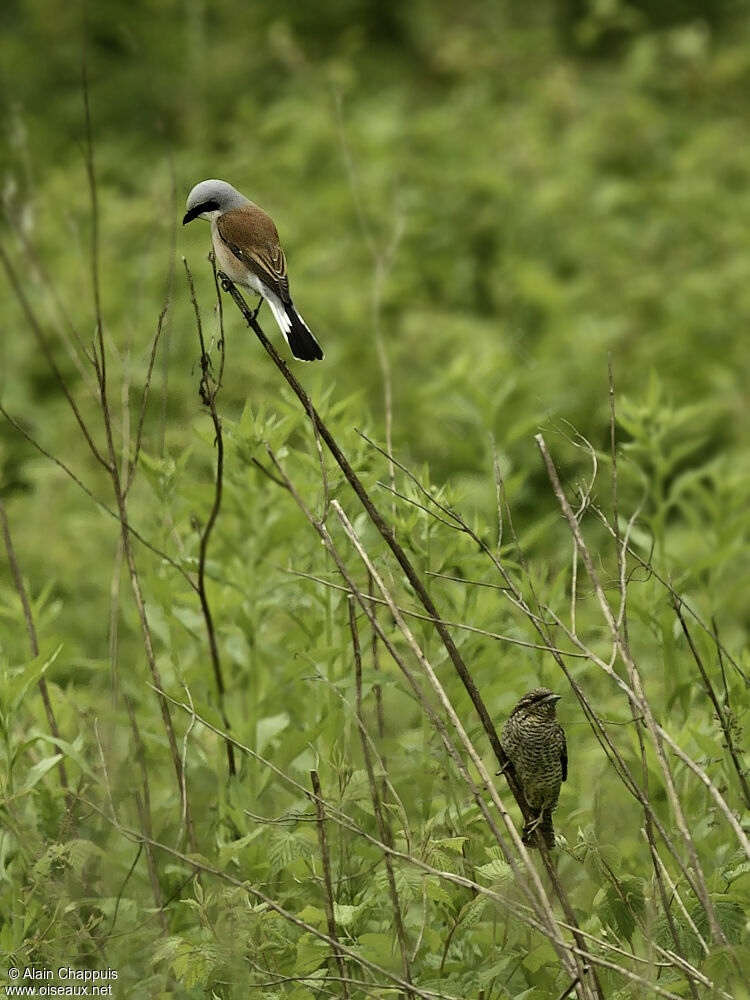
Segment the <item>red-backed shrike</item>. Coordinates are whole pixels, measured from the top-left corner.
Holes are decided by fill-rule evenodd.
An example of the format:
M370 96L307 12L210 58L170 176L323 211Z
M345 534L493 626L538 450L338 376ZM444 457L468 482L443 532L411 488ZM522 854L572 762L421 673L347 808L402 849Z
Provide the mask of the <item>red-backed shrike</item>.
M323 353L317 341L294 306L290 295L285 256L274 223L265 212L225 181L210 178L197 184L188 195L183 225L198 217L210 221L212 238L217 264L233 282L249 289L266 300L295 358L306 361L322 359Z

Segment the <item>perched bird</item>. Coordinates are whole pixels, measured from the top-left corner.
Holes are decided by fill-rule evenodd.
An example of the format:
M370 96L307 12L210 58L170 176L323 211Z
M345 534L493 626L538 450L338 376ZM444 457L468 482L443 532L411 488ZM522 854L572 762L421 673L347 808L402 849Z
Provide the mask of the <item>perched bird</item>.
M294 306L290 295L285 256L274 223L266 213L225 181L210 178L199 183L188 194L183 225L200 218L210 221L213 245L218 267L235 283L248 288L268 302L275 319L295 358L306 361L322 359L324 355L317 341Z
M533 834L538 828L548 848L554 848L555 842L552 814L557 806L561 785L567 778L567 746L564 732L556 717L556 704L560 696L545 688L537 688L524 695L514 707L503 729L500 742L512 766L530 808L537 816L525 825L522 838L524 843L533 846L535 840Z

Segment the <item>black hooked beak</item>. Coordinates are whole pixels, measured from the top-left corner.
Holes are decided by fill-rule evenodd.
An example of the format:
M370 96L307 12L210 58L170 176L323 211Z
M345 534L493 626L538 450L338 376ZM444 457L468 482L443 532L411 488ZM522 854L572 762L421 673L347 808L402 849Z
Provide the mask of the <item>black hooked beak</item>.
M183 226L192 221L204 213L218 210L220 205L215 201L209 201L195 206L187 211L182 221Z

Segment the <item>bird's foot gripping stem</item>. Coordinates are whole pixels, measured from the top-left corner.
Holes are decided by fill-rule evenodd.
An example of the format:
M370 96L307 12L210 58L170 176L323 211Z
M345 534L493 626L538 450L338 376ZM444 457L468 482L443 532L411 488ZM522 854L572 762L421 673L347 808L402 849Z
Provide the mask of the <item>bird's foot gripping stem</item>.
M536 818L524 825L524 839L530 836L541 824L544 818L544 811L542 811Z
M217 275L221 283L222 289L226 292L230 292L233 286L232 280L222 271L218 271Z
M548 849L555 848L555 838L554 829L551 821L551 817L543 810L537 817L524 825L522 836L522 842L528 846L534 847L538 846L536 832L543 839Z

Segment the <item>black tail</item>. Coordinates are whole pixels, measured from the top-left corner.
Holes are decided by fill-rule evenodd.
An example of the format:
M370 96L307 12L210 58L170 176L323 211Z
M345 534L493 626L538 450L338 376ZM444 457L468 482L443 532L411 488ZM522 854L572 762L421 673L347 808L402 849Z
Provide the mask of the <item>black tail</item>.
M292 303L284 303L290 326L286 333L289 346L295 358L305 361L321 360L324 356L323 351L317 341Z

